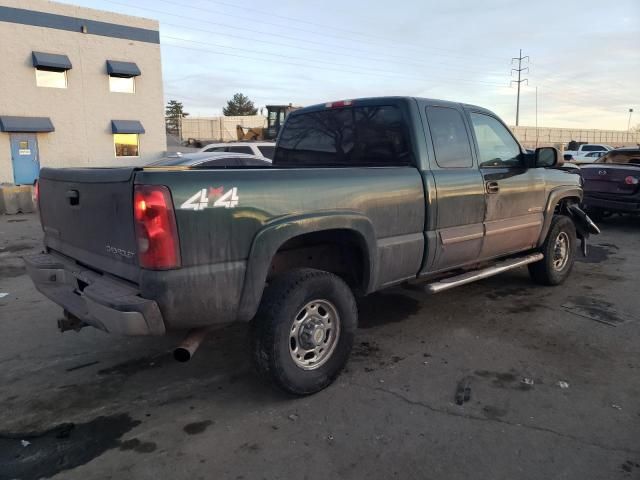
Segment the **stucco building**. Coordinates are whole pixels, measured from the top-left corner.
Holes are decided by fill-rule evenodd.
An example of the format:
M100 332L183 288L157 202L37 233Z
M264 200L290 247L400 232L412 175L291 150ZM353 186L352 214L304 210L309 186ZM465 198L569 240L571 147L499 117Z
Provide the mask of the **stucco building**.
M166 149L159 29L157 21L41 0L0 0L0 182L23 184L34 183L39 167L67 167L139 165L160 157Z

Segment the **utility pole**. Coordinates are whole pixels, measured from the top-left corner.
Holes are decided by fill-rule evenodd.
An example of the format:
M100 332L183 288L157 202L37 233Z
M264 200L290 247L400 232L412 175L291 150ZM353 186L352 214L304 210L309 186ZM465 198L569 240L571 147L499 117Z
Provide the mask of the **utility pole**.
M632 109L634 108L629 108L629 113L628 126L627 131L630 131L630 126L632 114L634 110Z
M522 62L525 58L529 62L529 56L522 57L522 48L519 52L519 57L512 57L512 66L517 59L518 63L518 68L512 68L511 73L513 76L513 72L517 72L518 76L518 80L511 80L510 85L513 83L517 83L517 89L516 122L516 126L520 125L519 124L519 118L520 96L521 82L527 82L528 86L528 79L521 79L521 73L525 70L529 72L528 67L522 68Z
M535 117L536 137L536 150L538 147L538 86L536 86L535 89Z

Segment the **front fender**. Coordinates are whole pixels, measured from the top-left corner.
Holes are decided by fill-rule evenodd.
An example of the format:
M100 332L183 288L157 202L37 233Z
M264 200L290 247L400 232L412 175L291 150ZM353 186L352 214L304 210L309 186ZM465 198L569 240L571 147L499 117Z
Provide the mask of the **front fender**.
M270 264L278 249L287 241L299 235L337 229L354 231L360 238L368 260L368 271L365 271L365 283L364 287L367 292L371 290L375 284L377 276L377 250L376 239L373 225L367 217L357 212L331 211L310 214L296 215L282 217L264 226L254 237L247 262L244 285L237 318L241 321L250 321L256 313L260 303Z
M577 198L581 203L583 196L583 192L581 187L575 186L562 186L553 189L550 193L547 202L544 213L544 220L543 225L537 245L539 246L543 244L547 236L556 207L563 198Z

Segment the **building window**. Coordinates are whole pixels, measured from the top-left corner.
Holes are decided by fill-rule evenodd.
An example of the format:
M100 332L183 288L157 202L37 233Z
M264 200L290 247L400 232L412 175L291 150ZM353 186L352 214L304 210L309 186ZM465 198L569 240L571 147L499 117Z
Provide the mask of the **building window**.
M135 93L135 77L127 77L109 76L109 86L111 92L122 93Z
M36 68L36 84L38 87L57 88L67 88L67 72L64 70L51 70Z
M139 134L135 133L114 133L114 139L115 153L116 157L139 157Z

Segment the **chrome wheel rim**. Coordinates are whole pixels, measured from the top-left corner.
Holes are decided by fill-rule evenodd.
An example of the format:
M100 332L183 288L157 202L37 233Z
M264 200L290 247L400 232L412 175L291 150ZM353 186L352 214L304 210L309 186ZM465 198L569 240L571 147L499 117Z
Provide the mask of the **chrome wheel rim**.
M553 266L556 271L559 271L565 268L569 259L570 243L569 236L564 232L560 232L556 238L554 246L553 255Z
M340 320L337 310L333 304L326 300L319 299L308 302L298 313L293 320L290 331L289 348L291 357L296 365L305 370L312 370L320 367L331 357L338 342L340 331Z

